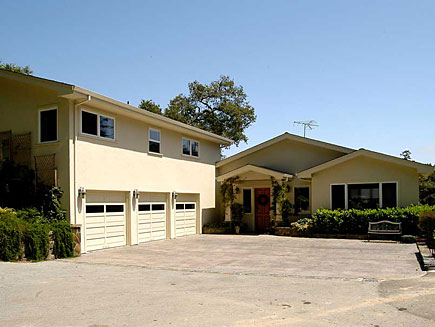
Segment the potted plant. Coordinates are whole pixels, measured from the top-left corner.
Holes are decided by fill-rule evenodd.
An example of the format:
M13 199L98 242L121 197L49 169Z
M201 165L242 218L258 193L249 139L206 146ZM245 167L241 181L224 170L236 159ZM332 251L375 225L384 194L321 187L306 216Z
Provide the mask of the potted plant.
M240 229L242 222L244 211L244 206L238 203L234 203L231 207L231 213L232 221L235 227L235 230L236 234L240 234Z

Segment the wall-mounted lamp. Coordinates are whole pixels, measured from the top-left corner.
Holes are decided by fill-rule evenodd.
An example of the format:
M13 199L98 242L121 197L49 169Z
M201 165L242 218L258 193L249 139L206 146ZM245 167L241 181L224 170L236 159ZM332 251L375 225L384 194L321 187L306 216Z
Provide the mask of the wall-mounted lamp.
M85 191L84 187L80 187L78 190L78 196L82 198L83 199L85 198L86 194L86 189Z
M178 193L174 191L172 193L172 199L175 200L177 199L178 195Z
M133 192L133 198L137 200L138 198L139 200L139 191L136 189L134 189Z

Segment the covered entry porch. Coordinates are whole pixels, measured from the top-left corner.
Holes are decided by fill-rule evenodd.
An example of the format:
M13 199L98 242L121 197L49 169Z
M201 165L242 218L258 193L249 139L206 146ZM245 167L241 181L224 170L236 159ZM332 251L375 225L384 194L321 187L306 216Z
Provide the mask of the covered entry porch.
M285 192L285 198L289 200L293 208L292 216L294 216L292 220L296 220L298 216L311 215L311 183L306 181L301 180L292 174L264 167L249 164L218 176L216 181L220 184L231 182L235 195L234 203L242 204L244 209L243 222L245 226L245 231L262 233L269 231L273 224L283 225L283 221L279 204L277 205L276 216L273 212L273 180L284 186ZM232 221L230 206L222 204L225 211L225 221Z

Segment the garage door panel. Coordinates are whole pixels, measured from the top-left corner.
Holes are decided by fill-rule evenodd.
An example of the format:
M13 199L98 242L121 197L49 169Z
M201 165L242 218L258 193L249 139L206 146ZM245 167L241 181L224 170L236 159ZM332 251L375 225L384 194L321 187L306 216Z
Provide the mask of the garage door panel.
M181 202L177 201L175 215L176 233L176 237L180 237L183 236L196 234L196 224L197 220L196 209L196 202ZM195 197L192 195L186 195L178 198L185 199L192 199Z
M86 201L87 201L85 212L85 241L86 251L96 250L110 247L126 245L126 225L125 202L125 194L121 192L91 192L87 193Z
M139 210L138 219L138 239L139 243L155 240L166 239L166 218L167 214L166 207L166 194L150 194L142 193L140 199L145 199L149 202L140 202L138 206Z

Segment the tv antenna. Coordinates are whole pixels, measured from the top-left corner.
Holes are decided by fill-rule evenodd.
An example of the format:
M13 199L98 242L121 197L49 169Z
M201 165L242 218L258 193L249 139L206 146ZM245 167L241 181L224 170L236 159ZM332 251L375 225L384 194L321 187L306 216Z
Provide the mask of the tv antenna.
M308 127L311 131L313 128L313 127L317 127L319 126L315 120L311 120L309 121L294 121L294 125L303 125L304 129L304 137L306 137L306 130Z

